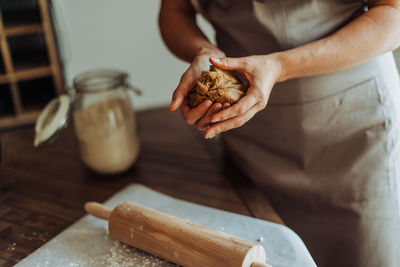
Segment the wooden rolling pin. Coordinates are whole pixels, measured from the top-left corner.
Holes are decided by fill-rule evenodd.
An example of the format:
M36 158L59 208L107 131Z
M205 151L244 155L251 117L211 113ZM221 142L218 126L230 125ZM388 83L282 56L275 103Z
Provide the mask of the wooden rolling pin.
M90 214L102 219L108 220L109 232L111 237L124 243L183 266L188 266L209 267L213 266L248 267L269 267L265 264L266 258L265 251L262 246L237 237L232 236L210 228L142 206L128 202L124 202L115 207L113 211L101 204L94 202L89 202L85 204L85 210Z

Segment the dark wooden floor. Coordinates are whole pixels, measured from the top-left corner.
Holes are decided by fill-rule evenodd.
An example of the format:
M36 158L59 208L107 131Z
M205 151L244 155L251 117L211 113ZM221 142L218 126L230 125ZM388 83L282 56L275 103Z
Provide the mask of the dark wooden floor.
M34 127L28 127L0 133L0 139L2 146L2 157L0 165L0 266L12 266L49 240L84 215L83 205L87 200L103 201L130 183L140 183L171 196L200 204L272 221L282 223L279 217L271 207L265 196L250 182L233 170L233 166L224 167L213 152L214 143L207 143L195 129L186 125L178 113L170 113L163 108L141 112L137 114L141 144L140 158L135 166L126 173L115 176L101 176L87 170L78 159L72 126L53 144L37 148L33 147Z

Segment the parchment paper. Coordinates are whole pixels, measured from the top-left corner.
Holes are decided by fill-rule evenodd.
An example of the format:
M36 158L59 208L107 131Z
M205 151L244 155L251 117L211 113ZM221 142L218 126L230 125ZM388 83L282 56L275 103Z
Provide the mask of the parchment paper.
M274 267L303 267L316 266L304 244L297 234L285 226L249 217L207 207L175 199L138 184L132 184L119 192L104 203L111 208L123 201L130 201L219 230L263 245L267 254L267 263ZM81 219L41 247L19 263L17 267L48 266L161 266L176 266L170 263L128 246L112 239L107 232L107 222L88 215Z

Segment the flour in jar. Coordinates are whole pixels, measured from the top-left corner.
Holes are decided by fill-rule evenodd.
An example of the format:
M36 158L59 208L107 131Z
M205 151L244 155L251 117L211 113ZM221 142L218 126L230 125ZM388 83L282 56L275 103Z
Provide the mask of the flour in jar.
M90 168L97 172L104 174L113 174L122 172L128 169L134 162L137 158L139 150L139 145L134 114L131 106L127 99L113 98L92 104L82 111L74 113L74 121L80 156L83 162Z

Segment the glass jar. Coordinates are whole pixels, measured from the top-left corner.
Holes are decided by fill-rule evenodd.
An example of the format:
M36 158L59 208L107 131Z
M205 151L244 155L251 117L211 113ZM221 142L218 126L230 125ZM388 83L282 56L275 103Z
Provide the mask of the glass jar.
M115 174L127 170L136 161L139 151L139 144L133 108L126 89L132 89L127 80L127 74L122 72L109 70L98 70L84 73L74 78L74 87L70 92L69 97L63 95L50 103L39 117L36 126L36 136L35 145L54 140L60 131L65 128L69 117L73 116L74 127L80 158L87 167L101 174Z
M113 71L95 71L79 75L74 81L74 87L76 91L76 96L74 102L73 116L75 129L81 160L89 167L97 172L106 174L122 172L128 169L136 159L138 155L139 145L134 114L126 89L128 88L126 82L127 74Z

